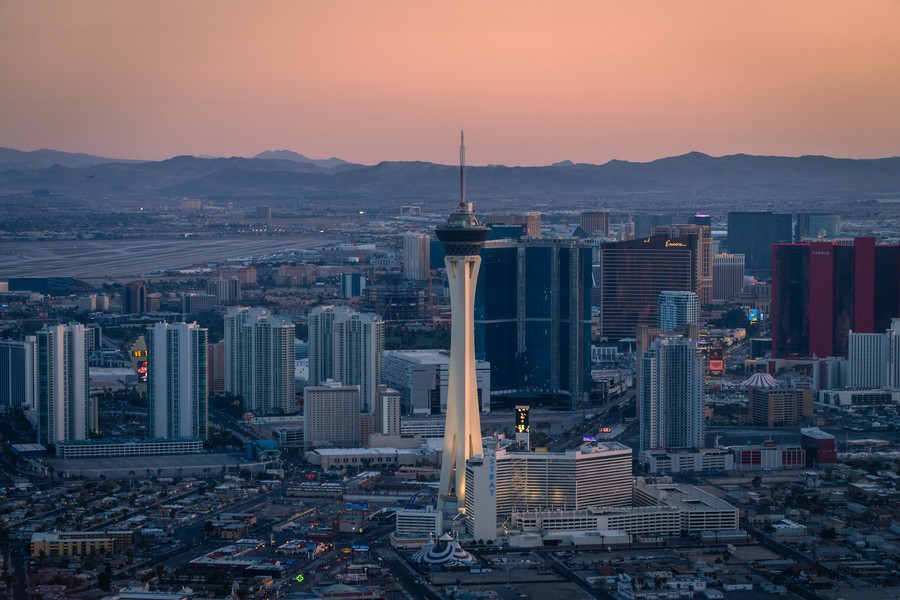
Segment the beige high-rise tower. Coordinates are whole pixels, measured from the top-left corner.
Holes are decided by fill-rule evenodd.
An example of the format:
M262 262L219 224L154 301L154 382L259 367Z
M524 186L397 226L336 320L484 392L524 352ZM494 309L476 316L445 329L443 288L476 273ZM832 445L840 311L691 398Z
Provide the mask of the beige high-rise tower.
M450 215L445 225L434 231L444 248L451 303L451 345L445 432L439 492L439 507L448 510L464 510L466 460L483 452L477 391L474 339L474 297L481 259L479 253L489 232L488 228L479 223L465 199L465 146L461 131L460 162L460 202L456 211Z

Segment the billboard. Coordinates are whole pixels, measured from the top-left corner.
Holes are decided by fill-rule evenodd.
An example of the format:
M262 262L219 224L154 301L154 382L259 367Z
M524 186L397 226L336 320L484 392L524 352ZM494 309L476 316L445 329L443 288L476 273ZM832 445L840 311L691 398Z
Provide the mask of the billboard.
M715 376L722 376L724 369L723 352L721 347L715 347L710 350L709 357L709 374Z
M142 360L137 363L136 369L138 381L141 383L147 383L148 379L148 360Z
M529 418L529 414L530 406L516 406L515 411L515 431L518 433L527 433L530 431Z

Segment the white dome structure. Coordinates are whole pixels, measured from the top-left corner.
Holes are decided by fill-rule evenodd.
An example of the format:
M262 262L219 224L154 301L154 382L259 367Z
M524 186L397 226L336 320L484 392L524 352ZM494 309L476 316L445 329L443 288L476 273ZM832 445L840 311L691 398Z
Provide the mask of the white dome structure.
M760 388L769 389L778 387L777 381L773 377L766 373L755 373L742 383L743 388Z

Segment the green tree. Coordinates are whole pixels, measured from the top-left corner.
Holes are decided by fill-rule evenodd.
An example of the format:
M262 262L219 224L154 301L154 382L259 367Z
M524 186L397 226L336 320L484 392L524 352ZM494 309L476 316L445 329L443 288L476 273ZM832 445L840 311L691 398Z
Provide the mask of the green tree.
M732 329L741 328L748 329L750 326L750 321L744 309L737 307L728 310L720 317L716 320L711 322L714 326L725 329Z

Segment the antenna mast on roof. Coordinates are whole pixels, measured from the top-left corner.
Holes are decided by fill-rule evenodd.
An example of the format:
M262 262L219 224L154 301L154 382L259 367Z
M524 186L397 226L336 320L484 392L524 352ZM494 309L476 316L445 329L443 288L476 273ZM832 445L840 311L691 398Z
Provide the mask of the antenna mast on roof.
M461 139L460 148L460 198L459 209L466 212L467 208L465 197L465 154L464 135L464 131L460 130L460 141Z

